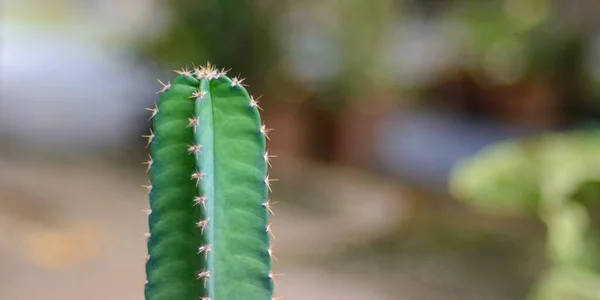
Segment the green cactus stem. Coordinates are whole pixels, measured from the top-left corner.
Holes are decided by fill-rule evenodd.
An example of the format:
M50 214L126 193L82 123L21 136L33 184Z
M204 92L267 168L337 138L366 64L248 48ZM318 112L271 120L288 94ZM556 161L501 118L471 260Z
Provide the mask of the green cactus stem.
M163 85L159 103L150 109L153 128L147 137L151 146L151 157L148 163L151 184L147 186L150 198L148 245L145 296L146 300L271 300L273 296L272 250L270 244L271 227L268 220L272 202L268 198L272 181L267 174L270 156L266 150L268 129L262 124L257 101L244 88L242 79L226 77L226 72L209 65L205 67L175 71L179 74L173 81Z

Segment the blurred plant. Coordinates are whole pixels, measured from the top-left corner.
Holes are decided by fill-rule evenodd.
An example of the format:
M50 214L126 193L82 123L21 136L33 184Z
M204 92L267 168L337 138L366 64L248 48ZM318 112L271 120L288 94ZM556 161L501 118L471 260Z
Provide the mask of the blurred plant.
M253 1L239 0L205 0L201 1L185 0L167 0L164 4L167 10L168 24L164 31L155 38L140 42L138 48L144 54L164 65L170 67L183 65L193 61L211 61L218 65L231 65L236 66L236 71L247 75L250 81L263 85L268 73L277 61L277 50L273 37L270 11L276 11L279 4L277 1L269 1L268 6Z
M391 0L369 1L353 0L349 1L339 2L340 30L338 38L343 50L341 54L343 63L337 80L340 90L345 92L344 96L351 100L360 100L364 97L369 97L369 100L374 100L369 95L373 92L387 89L395 84L390 75L387 63L383 55L389 35L389 31L397 17L395 10L395 2Z
M527 75L540 74L547 74L559 71L560 65L555 64L567 48L563 43L568 38L568 34L557 29L556 23L551 17L553 10L553 2L546 0L512 0L486 1L469 0L461 2L448 15L464 25L466 35L465 46L470 58L464 61L471 70L479 74L482 80L492 84L503 85L515 83Z
M489 147L473 158L464 159L457 164L450 178L450 191L458 199L487 212L504 214L537 212L547 227L547 254L549 262L549 270L540 280L530 296L531 300L559 300L600 299L600 213L600 140L600 132L578 132L546 135L538 138L521 141L508 141Z
M270 156L265 150L268 130L261 122L258 103L243 87L244 79L227 77L224 70L218 70L210 65L192 70L182 69L172 83L164 84L159 104L152 108L153 129L148 137L152 155L147 163L150 173L150 200L146 289L146 300L173 299L223 299L271 300L273 291L272 252L270 245L271 226L268 220L272 202L267 198L272 180L267 173Z
M390 0L371 1L357 0L347 0L345 1L318 1L290 2L282 19L281 31L286 60L289 65L290 76L312 90L317 96L311 101L321 109L335 115L340 114L349 102L367 100L375 102L373 95L394 86L385 51L389 41L389 34L397 18L396 1Z

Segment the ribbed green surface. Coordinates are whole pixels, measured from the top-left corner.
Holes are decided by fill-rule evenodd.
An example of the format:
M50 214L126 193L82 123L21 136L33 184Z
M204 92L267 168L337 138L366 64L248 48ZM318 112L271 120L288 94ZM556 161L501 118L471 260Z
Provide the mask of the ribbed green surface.
M269 276L271 269L271 258L269 254L268 210L265 205L268 195L268 188L265 179L267 175L267 164L265 157L266 138L261 132L261 120L257 107L250 105L251 98L243 87L224 76L207 79L210 69L206 72L198 70L199 77L184 74L177 77L170 87L162 93L156 115L153 119L152 163L150 175L152 187L150 195L151 213L149 221L151 235L148 244L150 258L146 266L147 280L145 294L147 300L198 300L203 298L214 300L268 300L272 299L273 283ZM201 151L197 154L189 152L190 146L201 145ZM205 197L205 203L194 203L196 197ZM191 177L195 173L203 178L197 181ZM203 98L190 97L204 92ZM197 128L192 121L197 118L199 122Z

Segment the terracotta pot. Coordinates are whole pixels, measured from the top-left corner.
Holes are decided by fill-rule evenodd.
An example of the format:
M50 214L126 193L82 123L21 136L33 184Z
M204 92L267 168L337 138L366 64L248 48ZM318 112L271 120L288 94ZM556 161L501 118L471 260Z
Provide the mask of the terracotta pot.
M373 159L374 143L382 118L390 111L391 101L384 95L375 98L361 99L353 102L346 108L342 111L336 124L335 153L335 160L340 163L354 167L363 168L369 168Z

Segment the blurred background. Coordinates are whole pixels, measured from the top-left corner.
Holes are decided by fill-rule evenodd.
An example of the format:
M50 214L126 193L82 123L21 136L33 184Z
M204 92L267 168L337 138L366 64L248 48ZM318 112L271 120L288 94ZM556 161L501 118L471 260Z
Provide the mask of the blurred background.
M148 133L148 108L158 101L159 79L166 82L184 65L214 63L246 78L252 95L262 95L263 118L273 130L269 151L277 156L272 174L281 180L274 187L276 271L287 275L277 279L276 294L288 299L511 300L527 299L600 300L600 243L600 193L593 187L600 177L600 133L596 134L600 107L600 1L594 0L180 0L1 0L0 17L0 300L143 299L146 218L145 167L140 163L148 157L143 135Z

